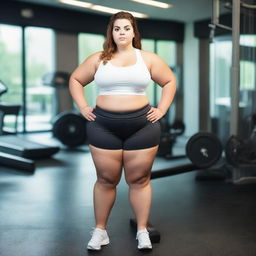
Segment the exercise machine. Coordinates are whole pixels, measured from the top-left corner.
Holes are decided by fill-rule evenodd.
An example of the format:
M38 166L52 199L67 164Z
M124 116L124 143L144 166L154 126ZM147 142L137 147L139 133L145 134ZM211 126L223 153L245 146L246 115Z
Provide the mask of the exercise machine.
M170 126L168 123L168 119L163 118L159 120L161 127L161 133L160 142L157 154L157 156L163 157L170 160L173 159L177 159L186 157L186 155L184 154L178 155L173 153L173 147L175 144L178 136L183 135L185 131L185 124L180 120L175 120Z
M20 105L14 105L1 103L0 106L0 154L0 164L6 166L31 173L35 172L35 163L33 159L45 158L49 157L58 152L60 148L37 143L29 140L21 136L17 135L17 119L20 108ZM4 129L4 117L7 115L15 115L15 128L13 132L6 132ZM0 96L7 92L8 90L7 86L0 80Z
M43 77L43 83L45 86L49 86L53 87L55 91L54 104L54 110L52 122L53 126L52 130L53 136L59 140L63 144L68 147L76 147L82 145L86 143L86 119L77 111L73 109L73 101L71 96L69 92L69 80L70 74L66 72L58 71L56 72L46 73Z

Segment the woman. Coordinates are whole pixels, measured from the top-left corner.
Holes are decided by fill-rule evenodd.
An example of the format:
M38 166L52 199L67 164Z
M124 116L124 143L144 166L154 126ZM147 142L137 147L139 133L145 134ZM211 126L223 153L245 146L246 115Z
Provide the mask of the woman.
M106 224L116 196L116 186L120 180L122 169L124 167L125 178L129 188L129 197L137 222L137 231L138 249L152 249L147 226L151 203L151 187L150 180L151 168L158 149L160 137L160 125L158 121L164 116L173 100L176 88L176 82L173 73L169 68L156 54L146 51L142 51L139 32L134 18L129 12L119 12L112 16L108 25L104 51L98 52L88 57L72 74L70 80L70 92L80 111L87 120L87 131L90 149L97 173L97 180L94 187L94 209L96 224L92 237L87 246L89 250L100 250L101 246L109 243L109 238L106 229ZM162 87L162 96L157 108L150 106L145 90L151 79ZM94 80L99 88L99 95L96 101L96 108L88 106L84 94L83 87Z

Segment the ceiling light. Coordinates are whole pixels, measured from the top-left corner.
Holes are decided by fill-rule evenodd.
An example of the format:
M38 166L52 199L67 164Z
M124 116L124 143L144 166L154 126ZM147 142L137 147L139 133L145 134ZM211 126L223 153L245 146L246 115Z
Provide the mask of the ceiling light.
M98 5L94 5L91 3L75 0L57 0L62 3L79 7L88 8L97 11L113 14L121 11L125 11L131 13L134 17L139 18L147 18L148 16L148 15L141 13L129 11L112 8L104 6Z
M162 2L151 0L132 0L130 1L138 2L138 3L150 5L161 8L171 8L172 6L172 5Z
M252 47L256 47L256 36L254 35L240 35L240 44L241 46Z
M89 8L93 5L91 3L85 2L74 0L59 0L59 2L63 2L62 3L71 5L85 8Z
M121 11L125 11L127 10L122 10L108 7L99 5L94 5L90 8L97 11L109 13L113 14ZM140 18L145 18L149 16L147 15L142 13L127 11L130 13L135 17Z

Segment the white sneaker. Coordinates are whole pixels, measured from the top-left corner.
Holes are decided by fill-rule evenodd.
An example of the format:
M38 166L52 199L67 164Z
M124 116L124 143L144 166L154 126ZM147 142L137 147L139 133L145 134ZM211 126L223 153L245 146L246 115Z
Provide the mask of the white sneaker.
M138 241L138 249L152 249L152 245L149 237L149 233L146 228L144 229L138 230L136 237L136 238Z
M109 238L106 230L103 230L99 228L95 228L92 233L92 237L87 246L87 249L92 250L100 250L102 245L106 245L109 244Z

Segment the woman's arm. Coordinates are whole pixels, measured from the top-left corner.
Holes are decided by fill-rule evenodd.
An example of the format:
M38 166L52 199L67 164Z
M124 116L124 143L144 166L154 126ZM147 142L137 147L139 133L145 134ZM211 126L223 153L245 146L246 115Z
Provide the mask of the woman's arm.
M99 62L99 57L101 53L102 52L98 52L88 57L82 64L77 67L71 75L69 82L69 89L72 97L78 107L80 111L85 117L86 119L90 121L94 120L95 116L92 112L93 108L89 107L86 100L84 93L84 86L85 86L94 80L94 75L97 69Z
M150 53L150 71L152 79L155 82L160 86L162 87L162 92L160 101L157 107L158 108L152 108L148 114L148 119L153 122L155 122L165 115L171 104L174 98L174 97L176 90L176 79L172 71L164 61L157 55L153 53Z

